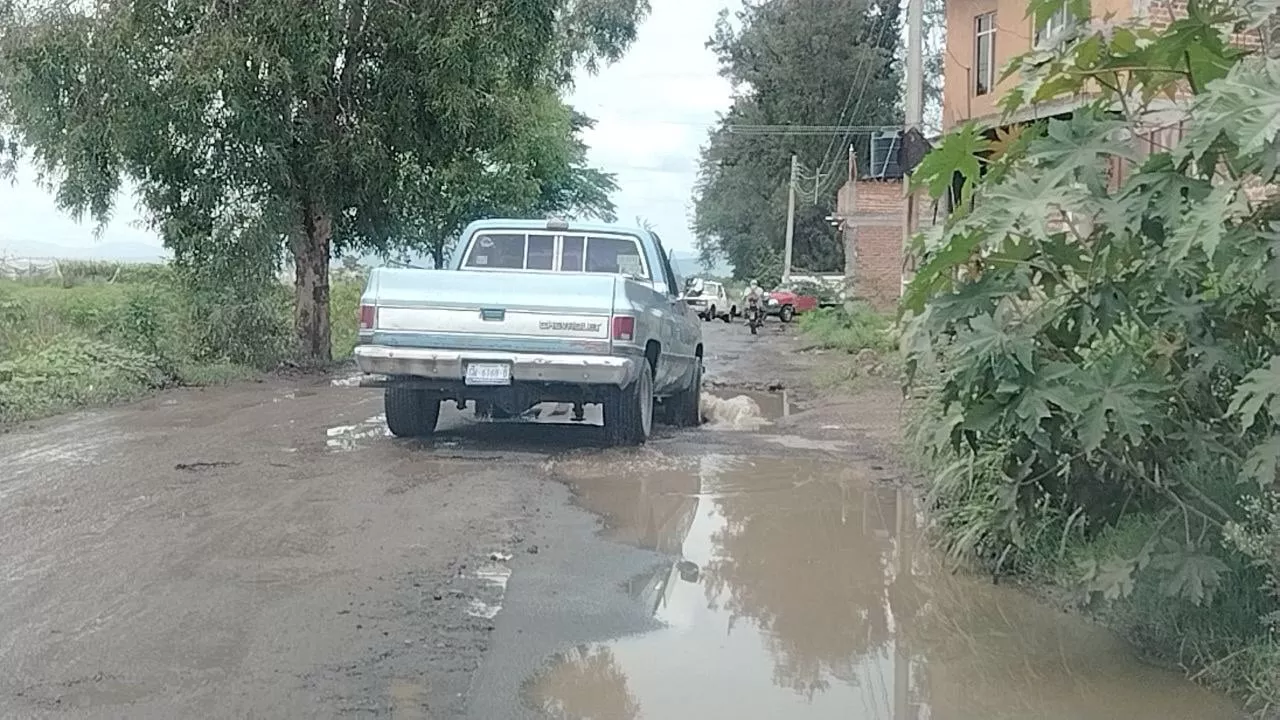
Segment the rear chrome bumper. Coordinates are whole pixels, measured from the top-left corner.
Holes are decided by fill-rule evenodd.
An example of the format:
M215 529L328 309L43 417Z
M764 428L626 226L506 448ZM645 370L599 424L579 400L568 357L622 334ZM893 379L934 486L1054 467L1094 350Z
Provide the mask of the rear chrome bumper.
M360 345L355 348L355 359L360 370L368 375L407 376L437 380L463 382L467 363L478 362L511 364L512 383L545 382L626 387L638 376L641 358L630 357L445 350L374 345ZM375 386L381 383L370 380L361 385Z

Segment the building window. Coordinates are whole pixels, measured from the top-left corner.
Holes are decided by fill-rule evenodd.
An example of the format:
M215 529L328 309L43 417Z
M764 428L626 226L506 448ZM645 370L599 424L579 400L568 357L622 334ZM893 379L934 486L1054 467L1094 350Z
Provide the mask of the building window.
M1037 48L1050 47L1059 43L1062 39L1072 17L1065 5L1043 22L1045 23L1037 29L1035 36L1035 44Z
M995 82L995 35L996 31L995 12L990 12L977 16L975 23L974 94L978 96L988 94L993 90Z

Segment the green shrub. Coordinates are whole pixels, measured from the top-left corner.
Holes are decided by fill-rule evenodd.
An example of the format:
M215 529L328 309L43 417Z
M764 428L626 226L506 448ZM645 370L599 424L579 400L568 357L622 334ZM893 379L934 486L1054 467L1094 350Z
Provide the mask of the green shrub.
M1243 3L1207 2L1161 30L1127 24L1070 27L1062 47L1038 51L1018 62L1025 83L1004 96L1005 110L1088 90L1101 95L1066 118L1044 121L992 140L971 124L946 135L915 171L914 180L955 203L945 224L915 241L919 267L904 299L908 377L927 379L931 396L915 448L930 471L936 527L954 557L974 558L998 573L1018 573L1071 588L1082 605L1113 621L1153 655L1179 663L1265 707L1280 703L1280 674L1258 670L1278 653L1272 624L1280 609L1271 510L1266 506L1280 470L1280 284L1275 273L1280 202L1253 192L1280 182L1275 158L1280 126L1258 119L1280 100L1280 60L1234 49L1229 34L1264 19L1264 10ZM1191 91L1185 135L1174 147L1139 153L1153 111L1185 89ZM1053 14L1069 3L1053 0L1036 6L1036 14Z
M171 380L159 366L156 359L140 352L81 336L61 336L30 344L10 359L0 361L0 421L8 421L52 413L69 408L135 397L142 392L166 386Z
M338 360L350 357L357 342L358 311L360 298L363 292L365 280L362 275L336 278L331 288L330 301L330 314L332 351L334 359Z
M801 329L818 347L854 353L864 349L870 349L877 352L888 352L894 348L893 326L890 319L864 304L855 303L846 308L823 308L797 316Z
M75 407L132 398L155 389L180 384L202 385L226 382L275 365L286 354L289 344L288 290L275 282L260 297L245 296L243 288L225 285L215 288L190 283L190 276L164 269L129 274L135 281L121 282L126 273L112 274L113 282L98 282L93 273L106 274L105 266L90 264L79 269L85 281L66 285L0 280L0 423L35 417Z
M172 385L204 385L230 382L276 366L292 354L292 289L279 281L268 251L229 239L226 255L173 265L137 265L78 261L60 263L65 279L0 281L0 422L36 417L79 406L116 401ZM335 358L349 357L356 341L357 309L365 278L362 272L336 272L331 292L331 319Z

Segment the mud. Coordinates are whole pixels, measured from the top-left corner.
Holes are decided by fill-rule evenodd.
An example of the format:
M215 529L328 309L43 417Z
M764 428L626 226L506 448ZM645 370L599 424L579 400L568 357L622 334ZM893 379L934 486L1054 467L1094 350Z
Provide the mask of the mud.
M871 384L856 395L838 395L813 383L818 359L775 321L753 338L741 324L706 323L708 426L688 431L662 427L644 449L606 449L595 408L579 423L562 406L543 406L526 418L494 423L446 405L437 438L416 443L387 436L379 392L357 387L349 376L280 378L218 390L173 392L125 408L59 417L0 436L0 717L110 718L239 717L543 718L1063 718L1227 718L1233 708L1176 677L1144 667L1109 633L1046 610L1018 593L941 571L916 536L917 520L903 474L885 449L898 434L896 388Z
M495 606L490 552L510 546L539 496L537 461L511 456L501 465L439 457L430 450L390 441L373 419L381 411L377 396L369 392L268 383L216 391L172 393L129 408L57 418L0 439L0 717L334 717L347 715L448 718L457 711L490 632L492 612L474 612L476 603Z

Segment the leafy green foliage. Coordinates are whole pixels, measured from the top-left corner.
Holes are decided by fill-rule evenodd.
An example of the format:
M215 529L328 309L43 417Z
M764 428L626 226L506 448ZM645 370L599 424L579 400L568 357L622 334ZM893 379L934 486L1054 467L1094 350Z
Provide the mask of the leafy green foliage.
M124 266L109 272L98 266L95 279L84 279L93 273L71 275L64 264L64 278L78 278L67 288L60 282L0 281L0 423L45 415L76 407L132 398L154 389L178 385L214 384L242 378L277 364L288 348L287 288L276 282L274 307L239 308L230 297L223 297L228 306L218 306L213 296L204 296L183 277L183 271L161 266ZM355 335L354 304L347 319ZM122 282L125 275L140 279Z
M819 347L854 353L866 349L878 352L887 352L892 349L892 325L889 319L868 306L855 303L851 308L824 308L799 315L798 319L802 331Z
M605 212L612 178L586 168L572 132L583 124L557 99L574 65L616 59L634 36L636 23L648 9L644 0L491 0L477 4L387 0L250 0L233 4L192 0L81 5L51 1L0 4L0 130L6 131L6 150L21 145L56 184L59 204L71 211L105 221L125 180L135 182L151 219L181 264L199 274L220 253L231 250L236 270L220 276L224 284L234 285L242 273L272 272L286 249L296 270L294 324L301 355L322 361L328 358L328 262L333 255L351 249L393 252L408 244L438 253L445 238L467 215L511 209Z
M705 259L725 258L734 266L737 279L778 277L785 232L791 153L796 153L811 179L799 183L792 264L816 273L844 269L842 241L825 218L835 210L836 189L845 180L847 151L852 147L863 161L868 160L869 134L864 131L842 136L732 132L733 125L889 125L901 122L898 106L900 66L898 4L884 0L820 0L803 3L770 0L749 4L733 19L724 11L709 44L720 60L721 74L735 86L736 97L701 152L693 218L699 248Z
M1175 631L1139 622L1172 650L1190 648L1201 664L1245 651L1280 601L1228 537L1260 490L1274 489L1280 448L1280 296L1277 291L1279 205L1259 189L1276 184L1280 60L1248 55L1229 43L1230 28L1251 23L1253 10L1221 2L1192 2L1186 16L1161 29L1105 22L1076 26L1059 48L1035 51L1013 64L1023 82L1001 100L1007 112L1066 96L1085 96L1070 117L1039 120L993 142L970 125L945 138L920 167L914 182L958 203L942 228L914 242L920 268L904 298L904 351L912 385L929 384L937 415L923 423L920 435L937 476L933 495L944 536L955 555L978 556L1000 571L1032 571L1045 565L1065 568L1073 547L1093 548L1065 572L1087 598L1136 608L1160 597L1167 620L1196 628L1196 636L1174 642ZM1280 698L1280 685L1250 682L1248 692L1264 703ZM1064 0L1040 0L1030 12L1040 18L1064 8ZM1121 528L1141 531L1125 546L1104 546Z

